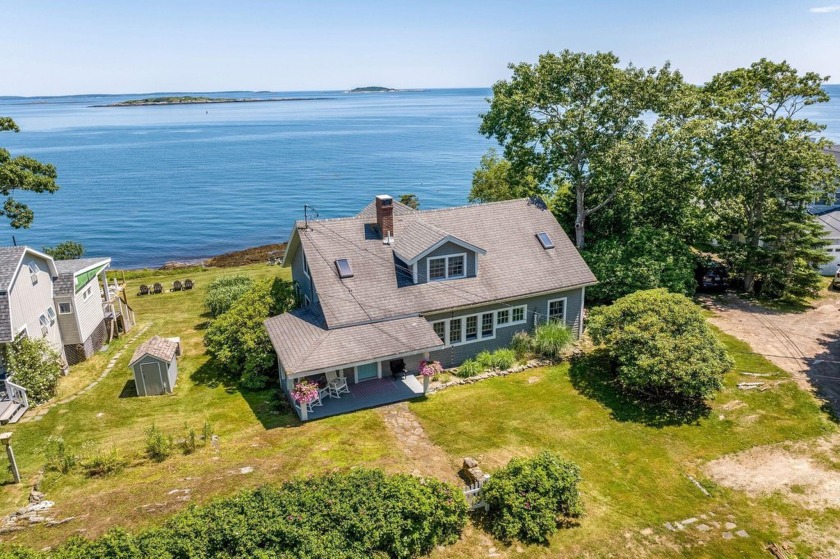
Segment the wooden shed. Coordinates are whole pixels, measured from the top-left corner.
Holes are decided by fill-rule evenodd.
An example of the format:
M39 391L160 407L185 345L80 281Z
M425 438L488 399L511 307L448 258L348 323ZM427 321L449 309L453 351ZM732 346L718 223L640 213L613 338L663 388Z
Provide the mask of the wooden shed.
M180 338L165 338L155 335L140 346L135 352L129 366L133 369L137 393L141 397L173 392L177 379L177 358L180 354Z

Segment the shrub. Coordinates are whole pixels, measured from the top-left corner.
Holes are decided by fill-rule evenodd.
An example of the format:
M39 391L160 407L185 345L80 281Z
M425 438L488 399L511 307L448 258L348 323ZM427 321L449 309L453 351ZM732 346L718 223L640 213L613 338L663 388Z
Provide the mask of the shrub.
M492 359L493 367L500 370L506 370L513 366L513 364L517 361L515 352L511 349L498 349L492 353Z
M211 423L207 420L205 420L202 427L202 433L201 437L204 445L207 445L211 441L213 433L213 427ZM286 401L285 397L281 400Z
M204 340L208 353L228 372L237 375L247 388L260 388L268 381L267 376L276 366L276 359L266 330L263 324L264 320L293 308L295 300L293 284L283 280L276 279L257 282L233 304L231 308L212 322L205 333Z
M235 302L243 295L250 290L253 284L253 280L249 277L244 275L237 275L233 276L221 277L215 280L208 286L204 301L204 305L209 314L214 318L228 311Z
M41 251L50 256L55 260L72 260L81 258L85 252L83 245L77 242L71 241L64 241L53 247L43 246Z
M117 453L116 449L113 449L107 453L97 450L88 457L81 461L81 466L87 476L92 477L100 477L119 472L126 466L126 461Z
M514 351L517 358L521 360L527 357L531 353L533 340L530 334L526 331L518 331L513 335L510 348Z
M25 388L30 405L36 405L46 402L56 394L59 379L62 373L62 364L60 354L43 338L33 338L23 337L5 346L5 358L7 366L7 370L11 372L13 382Z
M705 320L698 306L683 295L668 293L664 288L638 292L621 298L612 305L593 310L589 323L589 330L595 343L605 344L615 367L618 382L624 389L644 396L665 399L699 400L708 397L721 388L723 376L734 365L732 360Z
M479 352L474 359L476 363L480 366L482 370L490 369L494 367L494 361L492 353L486 350Z
M288 482L277 488L266 487L242 492L236 496L217 500L207 505L194 506L165 521L163 525L134 534L115 528L93 541L76 536L50 553L52 557L103 559L107 557L180 557L207 558L232 557L302 557L314 559L360 559L373 557L410 558L428 554L438 546L455 543L466 523L467 507L461 490L434 479L421 479L408 475L387 476L380 471L359 469L348 473L333 473L304 480Z
M59 472L59 473L66 474L73 470L78 462L78 457L66 444L63 438L59 436L48 436L45 451L46 465L46 469Z
M173 442L172 437L165 434L153 423L146 431L146 455L154 461L161 462L170 456L172 452Z
M493 474L483 487L482 494L489 507L487 515L487 525L492 534L504 542L519 540L530 543L543 543L557 528L561 521L580 516L582 511L578 487L581 472L576 465L562 459L554 453L543 451L535 457L528 459L517 458L510 461L505 467Z
M587 297L590 302L610 303L623 296L639 290L665 288L672 292L691 295L697 286L694 275L695 259L688 245L667 231L642 226L622 237L612 237L599 241L584 251L583 256L599 281L597 285L587 288Z
M574 342L574 336L570 328L556 321L550 321L538 326L535 330L532 342L532 348L533 352L543 357L550 359L558 359L562 356L565 349Z
M184 454L191 454L195 452L197 448L197 437L196 433L194 429L190 427L185 423L184 428L184 437L181 443L182 450Z
M457 377L466 378L474 376L483 372L484 368L476 361L472 359L466 359L457 370L456 373Z

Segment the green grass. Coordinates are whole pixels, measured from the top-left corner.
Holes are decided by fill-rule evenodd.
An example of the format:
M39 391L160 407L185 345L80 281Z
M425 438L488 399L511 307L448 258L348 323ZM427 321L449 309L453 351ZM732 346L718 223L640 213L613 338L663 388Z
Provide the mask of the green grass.
M712 459L758 445L808 439L835 432L837 427L821 412L815 399L790 381L766 392L743 392L734 387L742 379L734 372L727 375L725 389L707 410L691 410L681 414L667 408L641 407L618 394L602 371L604 363L597 352L572 365L564 364L445 391L411 405L433 441L454 456L475 456L485 471L493 471L515 456L529 456L548 448L581 465L584 480L582 487L586 515L577 527L560 531L549 548L526 547L524 556L555 557L655 556L680 557L766 556L765 542L785 540L794 531L786 521L773 522L776 514L811 520L819 526L838 521L838 515L806 511L781 500L755 503L740 492L726 490L704 476L701 466ZM697 530L674 534L665 530L662 524L713 512L720 518L733 513L736 523L752 535L749 539L701 537ZM779 379L789 376L759 356L736 354L737 370L774 373ZM434 557L478 557L483 555L477 536L439 553ZM730 351L749 351L748 345L719 332ZM685 476L692 475L711 491L713 498L705 497ZM728 412L722 407L735 398L747 405ZM650 527L661 541L640 533Z
M26 503L28 493L45 461L44 448L48 435L61 435L69 446L81 452L83 446L109 452L114 449L130 463L127 468L106 477L90 479L81 472L63 475L47 471L40 487L56 505L56 518L75 516L80 519L52 528L39 527L14 534L13 541L39 548L59 542L83 527L87 536L95 536L114 524L132 529L154 523L187 505L169 490L190 488L190 502L203 502L215 496L229 494L241 488L285 480L295 476L364 464L401 472L405 460L376 412L368 411L301 425L280 403L276 390L240 391L233 381L214 368L205 355L201 336L208 320L202 306L206 285L218 277L245 273L256 279L289 274L277 266L255 265L238 268L207 269L199 273L150 272L128 281L129 302L135 311L139 329L148 323L151 328L125 351L110 374L97 386L68 403L54 406L41 420L8 426L14 433L12 441L24 483L20 485L5 484L0 491L0 514L8 514ZM136 398L128 363L136 346L153 335L180 336L184 355L178 360L179 374L174 394L144 398ZM218 448L204 447L188 457L177 451L160 465L145 457L146 429L153 423L176 438L183 437L185 423L199 432L207 419L221 439ZM133 335L134 331L73 370L61 381L60 397L74 394L98 377L114 354ZM174 279L190 277L197 283L193 291L136 297L139 284L159 281L168 287ZM254 467L253 474L239 474L240 467Z

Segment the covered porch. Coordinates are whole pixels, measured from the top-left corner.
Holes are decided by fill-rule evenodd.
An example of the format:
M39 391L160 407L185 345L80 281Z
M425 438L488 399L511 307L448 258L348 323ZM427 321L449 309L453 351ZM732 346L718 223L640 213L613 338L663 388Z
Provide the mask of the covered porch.
M360 383L348 385L349 393L343 393L337 398L322 396L320 400L320 405L312 405L312 411L307 414L309 420L321 419L327 417L386 405L419 397L423 395L423 386L421 381L413 375L409 374L403 379L391 377L373 379ZM299 416L301 415L299 406L295 403Z

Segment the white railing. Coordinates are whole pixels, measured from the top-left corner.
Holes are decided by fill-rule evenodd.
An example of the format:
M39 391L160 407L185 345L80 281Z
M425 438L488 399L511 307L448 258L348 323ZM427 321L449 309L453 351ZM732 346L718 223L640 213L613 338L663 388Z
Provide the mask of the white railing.
M9 399L13 402L23 406L24 408L28 408L28 401L26 389L12 382L7 378L5 381L6 392Z
M464 494L471 512L480 508L484 508L486 512L489 508L489 505L483 500L482 489L485 480L481 480L468 486L468 487L464 489Z

